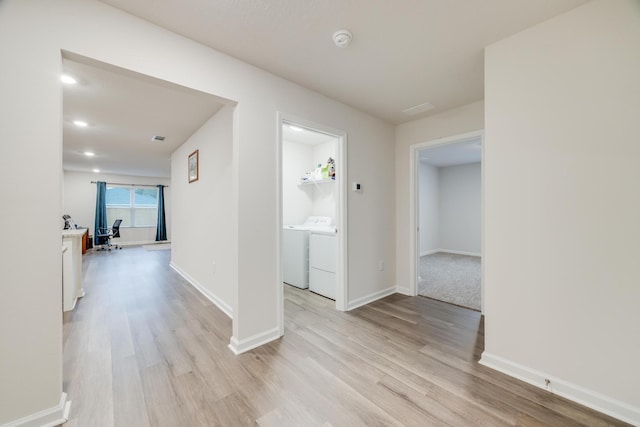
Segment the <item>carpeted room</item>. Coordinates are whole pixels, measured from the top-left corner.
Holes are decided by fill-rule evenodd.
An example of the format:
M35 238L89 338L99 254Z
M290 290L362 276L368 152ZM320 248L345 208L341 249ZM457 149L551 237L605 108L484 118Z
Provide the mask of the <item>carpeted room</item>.
M450 143L433 146L420 150L418 174L419 260L417 271L418 294L427 297L479 311L481 310L481 251L482 153L481 139L477 137Z

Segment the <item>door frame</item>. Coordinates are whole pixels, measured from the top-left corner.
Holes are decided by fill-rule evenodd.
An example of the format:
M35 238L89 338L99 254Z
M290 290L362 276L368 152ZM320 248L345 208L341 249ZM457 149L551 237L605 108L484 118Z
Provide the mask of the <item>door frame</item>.
M471 132L435 139L420 143L417 143L410 146L410 177L409 224L410 228L409 239L409 259L410 263L409 294L415 296L418 294L417 283L420 253L419 246L419 152L426 148L434 148L440 146L452 144L476 138L480 138L481 144L481 257L484 257L485 239L485 159L484 129ZM481 313L484 314L484 260L481 264Z
M336 154L336 212L335 224L338 231L336 235L337 242L336 301L336 310L346 311L348 306L348 262L347 258L348 250L347 209L347 136L346 132L284 112L277 111L277 141L276 160L277 174L276 191L277 205L276 256L278 268L277 278L278 294L277 298L278 326L280 335L284 335L284 299L282 255L282 237L283 223L282 216L283 212L282 179L283 166L282 161L283 138L282 126L290 124L333 136L337 139Z

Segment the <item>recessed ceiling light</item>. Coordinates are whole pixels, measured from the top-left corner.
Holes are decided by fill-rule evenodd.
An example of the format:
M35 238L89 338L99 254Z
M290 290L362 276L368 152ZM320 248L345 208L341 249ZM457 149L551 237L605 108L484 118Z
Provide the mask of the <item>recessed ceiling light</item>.
M95 173L99 173L101 171L98 169L93 169L94 174Z
M71 76L66 74L62 74L64 75L61 75L61 81L66 84L76 84L77 82L77 80Z
M290 130L298 132L300 132L304 131L304 129L297 126L291 125L289 125Z
M81 127L87 127L88 125L88 123L84 121L78 120L74 120L73 122L76 126Z
M91 157L95 156L95 153L87 151L83 153L86 154L84 155Z

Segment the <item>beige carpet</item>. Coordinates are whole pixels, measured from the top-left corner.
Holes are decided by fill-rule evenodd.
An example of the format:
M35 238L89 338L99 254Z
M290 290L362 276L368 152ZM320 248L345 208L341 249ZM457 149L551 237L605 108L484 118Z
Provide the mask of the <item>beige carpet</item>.
M159 243L157 244L143 245L142 247L147 250L151 251L162 250L170 250L171 248L171 243Z
M421 256L420 261L418 288L418 294L438 300L480 311L481 307L481 257L457 255L439 252L431 255Z

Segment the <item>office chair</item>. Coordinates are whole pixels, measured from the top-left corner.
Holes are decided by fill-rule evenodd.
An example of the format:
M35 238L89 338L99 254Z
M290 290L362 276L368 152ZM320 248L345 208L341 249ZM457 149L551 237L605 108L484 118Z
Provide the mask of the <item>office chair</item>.
M112 244L111 239L120 237L119 229L123 219L116 219L112 227L106 228L99 228L96 233L96 244L101 246L100 250L111 250L112 246L115 249L122 249L121 245Z

